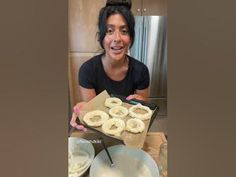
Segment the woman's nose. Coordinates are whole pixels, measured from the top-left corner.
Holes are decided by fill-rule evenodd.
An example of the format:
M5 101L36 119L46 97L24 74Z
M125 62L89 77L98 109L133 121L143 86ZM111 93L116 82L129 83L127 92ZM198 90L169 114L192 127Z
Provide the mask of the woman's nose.
M114 35L114 41L117 42L121 40L120 32L115 32Z

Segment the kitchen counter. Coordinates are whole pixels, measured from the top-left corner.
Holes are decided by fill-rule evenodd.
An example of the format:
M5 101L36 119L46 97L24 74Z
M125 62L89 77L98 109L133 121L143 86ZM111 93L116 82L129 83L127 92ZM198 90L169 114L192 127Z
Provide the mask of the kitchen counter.
M159 150L160 146L162 143L167 141L165 137L164 133L160 132L148 132L145 141L144 146L142 149L146 152L154 159L156 163L158 162ZM107 147L119 144L121 144L119 141L109 138L104 135L98 134L94 132L90 131L85 132L75 131L71 134L71 137L80 137L89 140L91 140L95 149L95 155L97 155L103 148L99 141L97 140L101 137L103 137ZM83 177L89 177L89 170L82 176Z
M154 120L152 125L151 126L149 131L152 132L161 132L165 134L166 136L168 135L167 132L167 128L168 120L167 116L162 116L158 115Z

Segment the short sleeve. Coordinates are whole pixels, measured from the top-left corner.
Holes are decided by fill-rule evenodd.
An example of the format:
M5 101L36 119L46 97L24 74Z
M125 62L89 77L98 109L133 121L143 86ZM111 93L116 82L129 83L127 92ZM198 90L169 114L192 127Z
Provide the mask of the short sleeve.
M94 88L94 83L95 83L93 74L91 68L90 70L91 66L89 68L89 63L85 62L80 68L78 75L80 87L81 86L85 88L91 89Z
M146 65L143 65L142 69L140 73L139 78L137 82L137 90L142 90L148 88L150 82L150 78L148 68L147 69Z

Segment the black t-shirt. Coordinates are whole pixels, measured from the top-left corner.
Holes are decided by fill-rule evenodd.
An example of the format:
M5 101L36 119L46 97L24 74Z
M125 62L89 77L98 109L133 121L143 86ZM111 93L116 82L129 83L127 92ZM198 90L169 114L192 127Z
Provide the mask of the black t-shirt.
M125 96L127 96L131 94L134 94L135 90L141 90L147 88L148 88L150 79L149 76L149 72L147 67L141 62L129 56L129 67L126 75L124 79L120 81L115 81L109 78L106 74L101 60L102 56L102 54L100 55L94 56L94 57L84 63L83 64L80 68L79 73L79 83L82 87L90 89L95 89L96 93L97 94L98 94L105 90L110 94L115 94Z

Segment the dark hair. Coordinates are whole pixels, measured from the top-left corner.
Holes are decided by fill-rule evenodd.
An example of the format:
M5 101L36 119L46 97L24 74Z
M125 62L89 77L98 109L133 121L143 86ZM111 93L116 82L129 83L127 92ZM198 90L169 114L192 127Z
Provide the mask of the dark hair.
M131 44L130 47L132 47L134 40L135 36L135 32L134 28L135 26L135 22L134 17L130 9L131 7L131 1L127 1L117 0L116 1L108 0L105 7L104 7L100 10L99 17L98 26L99 30L98 35L98 40L102 48L104 49L103 42L104 39L106 35L107 29L107 20L110 15L119 14L123 16L128 26L128 29L131 40Z
M131 9L132 4L131 0L107 0L106 5L107 6L125 6L129 9Z

